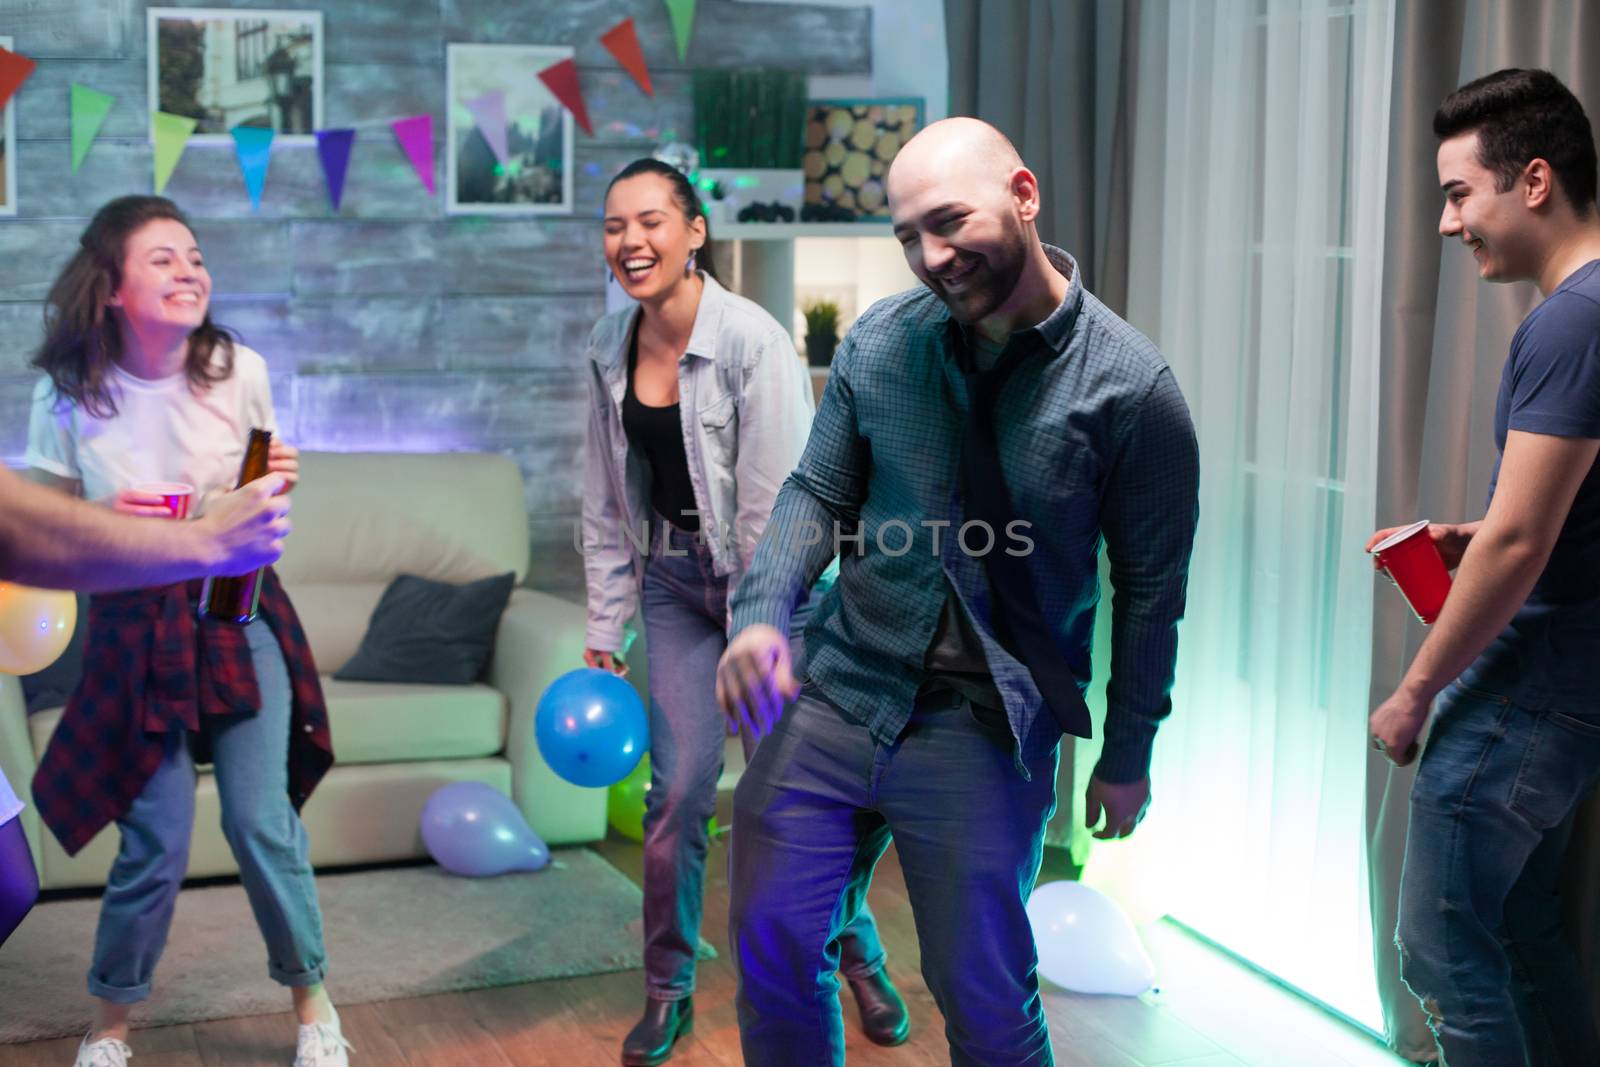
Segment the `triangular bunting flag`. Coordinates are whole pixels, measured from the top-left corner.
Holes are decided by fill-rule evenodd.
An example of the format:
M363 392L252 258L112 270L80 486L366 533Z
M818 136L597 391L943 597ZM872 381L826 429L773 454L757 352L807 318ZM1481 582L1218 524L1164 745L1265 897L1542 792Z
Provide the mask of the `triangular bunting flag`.
M356 129L345 128L316 131L318 151L328 188L333 211L337 213L340 208L349 159L356 135Z
M259 211L265 181L270 159L270 150L275 132L271 127L237 126L231 132L235 143L236 153L252 207L252 212Z
M695 12L695 0L663 0L668 11L674 35L678 57L681 63L685 60Z
M390 125L418 176L432 196L436 190L431 114L424 114L394 121Z
M570 110L586 133L592 136L593 132L578 82L578 73L574 60L567 58L539 72L539 77L561 103Z
M507 126L505 95L504 90L494 90L465 103L479 131L489 145L497 161L504 167L508 163Z
M154 142L154 191L159 195L164 189L197 126L197 119L161 112L155 112L152 116L152 131Z
M600 37L602 43L639 85L647 95L654 95L648 69L637 35L632 17L624 20Z
M32 74L37 65L35 61L0 47L0 108L4 107L23 82Z
M74 82L70 87L70 99L72 171L76 173L105 120L115 100L114 96Z

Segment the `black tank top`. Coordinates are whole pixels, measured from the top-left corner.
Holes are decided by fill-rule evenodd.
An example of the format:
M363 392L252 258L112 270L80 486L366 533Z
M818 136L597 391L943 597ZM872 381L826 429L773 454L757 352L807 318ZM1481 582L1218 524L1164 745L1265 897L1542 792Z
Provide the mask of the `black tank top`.
M680 529L696 533L700 528L699 516L692 514L697 508L687 464L679 405L653 406L642 404L634 391L634 380L638 351L637 326L630 340L627 365L627 384L622 403L622 423L630 447L645 457L650 471L650 501L654 511Z

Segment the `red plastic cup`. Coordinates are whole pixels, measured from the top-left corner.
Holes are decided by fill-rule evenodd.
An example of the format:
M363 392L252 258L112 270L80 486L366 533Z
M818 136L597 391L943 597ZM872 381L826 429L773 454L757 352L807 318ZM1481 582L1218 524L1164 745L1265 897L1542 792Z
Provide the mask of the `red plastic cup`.
M1374 547L1372 553L1397 586L1416 616L1425 624L1432 624L1437 618L1451 587L1451 579L1435 543L1427 533L1429 522L1424 519L1397 531Z
M162 497L172 519L184 519L188 517L195 490L194 486L185 483L167 482L142 483L136 487L138 491L158 495Z

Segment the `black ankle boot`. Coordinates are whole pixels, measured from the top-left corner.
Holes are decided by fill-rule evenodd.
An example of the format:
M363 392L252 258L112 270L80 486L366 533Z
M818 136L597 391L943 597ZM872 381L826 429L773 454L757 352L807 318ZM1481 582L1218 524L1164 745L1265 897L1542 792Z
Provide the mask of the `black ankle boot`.
M860 1013L862 1028L868 1039L879 1045L893 1046L905 1043L909 1034L909 1021L906 1005L889 978L886 967L863 979L848 979Z
M674 1043L681 1036L690 1033L693 1027L693 1008L691 998L667 1001L648 999L642 1019L628 1034L622 1045L621 1063L629 1067L655 1067L671 1057Z

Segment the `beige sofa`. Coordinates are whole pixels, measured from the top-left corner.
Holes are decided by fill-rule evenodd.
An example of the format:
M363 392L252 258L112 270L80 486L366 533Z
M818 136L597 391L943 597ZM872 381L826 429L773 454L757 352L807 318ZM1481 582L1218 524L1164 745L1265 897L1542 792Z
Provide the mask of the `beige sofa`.
M434 790L451 781L472 780L490 784L512 795L536 832L550 845L596 840L604 835L606 790L574 787L557 777L538 755L532 725L537 700L550 680L581 663L585 612L576 604L518 587L500 623L493 661L482 684L461 687L343 682L330 678L358 649L372 611L392 577L404 572L457 583L513 570L522 579L529 555L524 486L516 463L504 456L476 454L305 454L292 514L294 529L278 571L298 610L323 677L337 761L303 811L318 867L425 857L418 827L420 809ZM0 674L0 768L25 800L37 758L60 719L61 709L26 716L18 679ZM45 888L102 885L115 853L118 833L110 826L75 857L68 857L29 806L22 817ZM197 813L189 871L191 877L235 873L235 864L220 831L216 785L204 769L197 790Z

